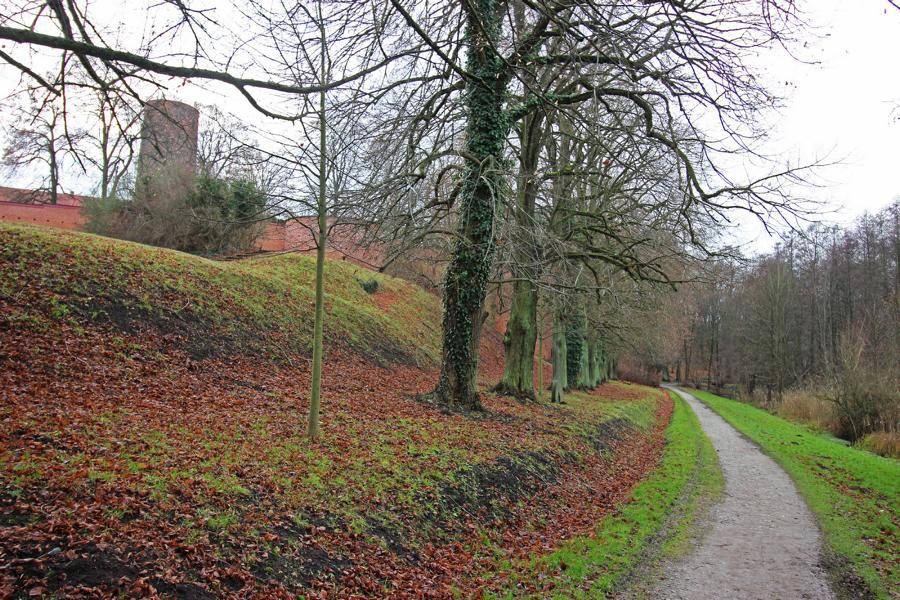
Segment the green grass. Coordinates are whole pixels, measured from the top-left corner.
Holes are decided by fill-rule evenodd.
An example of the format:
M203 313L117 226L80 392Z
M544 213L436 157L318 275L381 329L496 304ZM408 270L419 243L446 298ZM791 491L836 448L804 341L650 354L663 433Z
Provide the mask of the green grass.
M862 578L878 598L886 599L900 595L900 570L898 566L898 508L900 504L900 461L875 455L843 444L746 404L699 391L691 391L739 431L754 441L789 473L819 521L830 549L846 560L853 571Z
M70 231L0 223L0 297L11 301L13 313L6 318L21 324L47 329L55 323L103 320L112 309L123 310L143 320L160 319L181 322L197 322L244 347L267 351L301 351L309 346L313 320L315 258L294 253L241 261L217 262L184 253ZM440 314L440 300L408 282L361 268L346 262L330 260L326 264L326 338L348 342L356 351L391 362L393 358L409 359L423 366L433 366L439 356L439 328L434 317ZM378 281L378 292L372 295L363 289L363 281ZM403 301L394 303L389 298L399 298Z
M696 518L702 507L723 491L724 481L714 449L702 430L697 418L682 399L676 398L672 419L666 431L666 446L660 463L650 476L635 487L630 500L622 508L599 523L593 535L575 538L553 553L532 559L523 571L519 571L510 577L510 591L497 597L513 598L515 583L525 577L554 577L553 598L603 598L625 585L640 563L652 562L661 556L675 556L683 553L691 547Z

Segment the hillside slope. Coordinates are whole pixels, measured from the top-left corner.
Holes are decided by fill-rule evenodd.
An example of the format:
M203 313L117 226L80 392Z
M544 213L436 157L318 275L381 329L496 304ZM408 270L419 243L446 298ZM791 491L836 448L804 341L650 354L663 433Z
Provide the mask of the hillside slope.
M49 315L63 320L67 317L99 324L110 322L125 331L135 331L150 326L166 335L195 359L234 353L304 352L310 345L313 318L315 258L292 253L248 261L216 262L178 252L79 233L2 224L0 295L12 300L10 320L40 324ZM438 329L432 316L440 311L439 300L414 285L343 262L328 260L326 271L327 341L333 346L344 345L383 361L433 366L439 355ZM377 282L377 290L370 295L363 288L363 282ZM402 306L395 306L396 299L402 297Z
M323 440L311 446L303 435L309 384L312 259L294 255L223 264L173 252L81 234L14 226L0 228L0 596L148 596L199 598L228 596L405 597L449 597L462 590L496 588L499 565L523 564L584 533L619 505L661 455L673 403L661 390L609 383L593 393L572 395L563 406L527 404L486 395L487 413L450 416L417 401L415 395L434 387L439 346L439 300L407 283L340 263L328 264L328 338L323 386ZM484 340L486 382L501 368L496 340ZM515 584L521 594L541 594L544 578ZM378 280L376 293L366 293L360 280ZM591 577L610 576L600 567Z

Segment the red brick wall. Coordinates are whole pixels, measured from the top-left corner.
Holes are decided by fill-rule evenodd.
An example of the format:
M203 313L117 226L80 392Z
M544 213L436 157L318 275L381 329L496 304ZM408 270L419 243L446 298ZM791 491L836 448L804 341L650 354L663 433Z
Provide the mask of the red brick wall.
M361 236L359 232L355 230L353 225L346 224L332 227L329 233L326 256L331 259L346 260L367 268L378 268L382 263L384 258L383 253L378 247L360 247ZM284 250L305 253L315 252L316 246L314 233L318 228L316 217L302 217L284 223Z
M50 195L46 192L0 186L0 202L21 203L27 204L50 205ZM80 206L84 203L85 196L63 193L57 193L57 206Z
M78 206L64 205L30 204L25 204L13 202L0 201L0 221L16 223L30 224L67 229L80 229L86 220L82 215Z
M285 251L285 229L283 223L267 223L265 232L257 241L256 245L259 250L274 252Z
M81 229L87 219L79 211L85 197L68 194L60 194L56 205L47 203L49 199L46 193L0 186L0 221L29 224L67 229ZM267 223L265 231L255 245L258 250L277 252L284 251L297 251L303 253L314 253L316 248L312 231L318 228L314 217L303 217L295 221ZM329 240L327 256L332 259L348 260L366 268L377 268L383 261L383 254L378 248L358 248L359 235L349 224L332 228Z

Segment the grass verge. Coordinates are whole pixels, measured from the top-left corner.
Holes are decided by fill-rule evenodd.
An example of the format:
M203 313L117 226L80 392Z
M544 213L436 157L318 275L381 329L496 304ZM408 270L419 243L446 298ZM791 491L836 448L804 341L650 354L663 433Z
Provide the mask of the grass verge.
M545 590L531 597L576 598L605 598L609 594L640 583L641 574L652 570L647 567L661 558L677 556L687 551L691 546L697 520L704 506L724 489L724 481L714 449L702 430L697 417L683 401L673 395L675 406L671 421L666 430L666 447L657 469L634 488L630 498L619 510L600 521L592 535L574 538L553 553L532 559L508 579L508 588L492 596L498 598L521 597L518 583L529 578L547 580Z
M900 596L900 573L898 555L898 508L900 504L900 461L882 457L844 445L747 404L719 397L706 392L691 390L694 394L739 431L754 441L789 473L822 527L829 549L837 560L828 560L840 594L888 599Z

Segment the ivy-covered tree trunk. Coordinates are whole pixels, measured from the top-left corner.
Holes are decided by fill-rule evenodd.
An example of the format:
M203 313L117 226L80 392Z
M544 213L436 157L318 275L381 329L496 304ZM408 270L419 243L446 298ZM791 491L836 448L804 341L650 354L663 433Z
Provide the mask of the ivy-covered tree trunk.
M568 354L566 336L566 328L564 318L557 311L554 315L553 330L553 341L551 361L552 365L551 402L562 403L564 390L568 387L567 375L568 371L567 366L567 356Z
M569 315L566 320L565 333L567 352L567 389L576 388L579 386L579 378L582 368L582 352L586 341L583 334L582 319L580 316L575 316Z
M514 286L514 293L507 330L504 337L505 365L503 376L496 388L498 392L520 397L534 398L534 385L533 378L535 345L537 337L536 317L537 307L537 290L531 281L515 281Z
M588 389L593 387L591 378L590 359L590 337L587 330L588 324L586 312L583 312L581 316L578 318L583 340L582 344L579 369L576 385L579 389Z
M584 344L582 347L578 378L576 382L576 387L580 389L589 389L593 387L590 374L589 349L588 344Z
M596 371L597 367L597 345L596 340L591 339L588 345L588 374L589 387L592 388L596 387L597 383Z
M608 369L609 357L606 351L601 342L600 351L601 353L599 367L600 384L605 383L609 379L608 374Z
M503 63L496 50L500 45L502 15L497 0L474 0L462 4L468 16L464 40L468 47L466 95L466 164L461 188L459 221L452 256L446 273L444 295L442 369L435 395L441 403L471 409L481 408L476 383L479 342L486 285L494 257L493 237L494 207L497 195L502 193L503 178L500 166L504 145L509 129L508 119L503 109L505 85L502 75Z
M517 255L512 268L515 277L511 310L504 339L505 365L501 380L495 389L499 392L519 397L535 398L533 381L535 345L537 334L537 312L538 294L535 281L539 275L533 266L538 262L534 257L535 252L533 236L535 202L538 190L535 174L540 153L542 132L541 125L541 115L524 118L520 127L520 168L517 194L518 200L514 217L516 222L515 241Z

